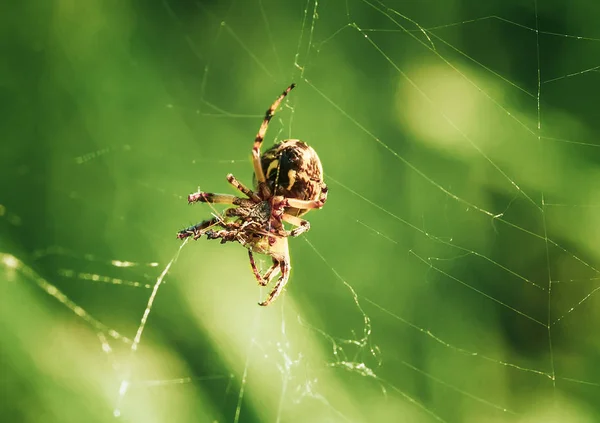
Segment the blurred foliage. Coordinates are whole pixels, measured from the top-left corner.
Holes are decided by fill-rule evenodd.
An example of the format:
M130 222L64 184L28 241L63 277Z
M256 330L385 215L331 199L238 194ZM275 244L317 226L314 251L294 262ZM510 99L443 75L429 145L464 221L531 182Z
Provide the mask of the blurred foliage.
M0 208L2 411L4 421L37 422L111 421L118 403L123 421L290 422L365 421L590 422L600 420L598 276L600 250L595 231L600 231L598 190L600 121L597 108L600 5L581 0L566 2L451 1L447 2L352 1L250 1L78 2L65 0L2 5L2 136ZM307 214L313 229L290 242L293 274L284 296L265 310L255 305L269 291L257 288L242 247L201 240L181 246L174 233L215 213L207 205L186 206L186 195L195 190L231 192L224 176L230 172L249 185L251 178L250 150L265 109L292 80L299 84L272 121L265 144L296 137L308 141L322 158L331 194L325 209ZM171 268L157 294L137 351L130 350L155 282L170 262ZM117 400L123 379L131 382L121 401Z

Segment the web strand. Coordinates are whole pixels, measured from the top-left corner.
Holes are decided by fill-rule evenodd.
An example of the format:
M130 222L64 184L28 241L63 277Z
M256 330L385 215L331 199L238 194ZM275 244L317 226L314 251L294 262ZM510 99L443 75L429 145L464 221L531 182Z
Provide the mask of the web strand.
M88 359L90 381L96 372L119 378L116 405L112 388L109 408L117 417L128 418L129 405L171 419L241 422L252 418L279 422L393 420L447 422L516 419L598 420L600 410L595 402L600 384L593 370L600 253L597 244L598 123L593 114L598 86L600 37L582 5L573 4L567 17L537 0L517 10L508 6L478 3L433 8L376 0L271 2L181 3L164 0L155 22L154 9L137 10L135 5L95 10L98 21L108 23L97 38L98 22L81 29L60 13L48 35L49 45L60 45L64 58L50 58L38 92L69 92L69 102L56 98L56 111L77 109L76 119L39 106L54 122L42 128L52 152L39 167L33 160L39 152L28 152L28 161L8 165L4 180L17 188L0 198L0 224L5 240L22 242L31 254L18 254L3 243L0 264L6 287L21 279L44 299L10 310L51 309L45 300L90 331L97 362ZM141 233L154 244L177 245L169 236L189 219L223 215L213 205L184 209L185 195L196 184L215 192L228 190L224 176L231 171L251 186L250 144L269 97L294 81L299 86L271 127L267 140L304 139L320 153L331 195L324 209L307 214L311 231L289 242L294 272L277 305L248 314L243 307L223 310L229 300L256 302L247 296L248 283L258 293L241 245L197 241L192 272L210 269L216 276L194 282L214 289L215 299L201 310L172 310L190 324L170 330L156 325L165 341L158 346L179 361L182 371L153 364L151 376L134 375L136 364L146 364L139 350L154 347L143 334L157 322L149 317L156 302L169 297L160 287L177 266L183 242L172 258L155 259L135 235ZM71 369L54 369L31 347L5 342L4 348L33 360L26 377L42 387L49 375L66 383L74 378ZM122 310L137 299L146 304L131 338L123 335ZM143 402L132 393L151 390L165 401ZM235 323L204 324L217 316L238 319ZM45 51L39 42L18 51ZM47 413L55 413L59 400L50 399ZM86 391L82 396L102 398L105 393ZM229 268L249 270L227 278ZM14 130L6 138L20 140L22 132ZM11 146L7 154L11 161L18 156Z
M188 240L186 239L181 244L176 254L168 263L157 279L154 285L134 338L130 350L130 362L129 367L126 371L125 376L122 380L119 388L116 406L113 413L115 417L121 417L121 405L124 398L131 383L131 363L134 359L139 345L157 294L160 287L165 277L169 271L172 265L177 259L183 247L187 244Z

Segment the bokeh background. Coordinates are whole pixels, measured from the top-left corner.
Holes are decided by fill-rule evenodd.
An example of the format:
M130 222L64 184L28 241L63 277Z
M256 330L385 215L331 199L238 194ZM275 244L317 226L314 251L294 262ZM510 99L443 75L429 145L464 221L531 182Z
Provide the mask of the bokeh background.
M65 0L2 5L0 84L2 94L0 176L0 338L3 422L103 422L118 419L130 422L599 422L600 350L598 301L600 257L599 177L600 5L585 0L523 2L458 0L441 2L292 0L119 2ZM265 144L298 137L312 144L322 159L331 194L324 210L309 213L311 232L290 242L293 276L282 298L266 309L256 305L269 291L256 286L242 246L201 240L181 245L174 233L217 212L206 205L186 206L186 194L195 191L232 192L224 177L230 172L249 184L252 178L249 150L266 108L292 80L298 84L272 121ZM157 280L161 281L147 319L142 319Z

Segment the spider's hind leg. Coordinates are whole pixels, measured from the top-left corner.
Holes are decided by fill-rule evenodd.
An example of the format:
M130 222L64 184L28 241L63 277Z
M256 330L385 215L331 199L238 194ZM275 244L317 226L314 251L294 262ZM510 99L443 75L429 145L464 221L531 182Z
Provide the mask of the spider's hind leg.
M260 149L270 121L280 104L288 93L296 86L293 82L274 102L266 112L265 117L256 136L252 150L254 170L258 183L264 185L266 181L263 169L261 163L261 154Z
M286 198L286 207L290 207L307 210L314 209L319 209L323 207L327 199L328 193L328 188L323 182L319 199L315 200L302 200L294 198Z
M299 217L284 213L282 216L282 220L298 227L290 231L286 231L286 236L296 237L301 234L308 231L310 228L310 223L306 220L299 218Z

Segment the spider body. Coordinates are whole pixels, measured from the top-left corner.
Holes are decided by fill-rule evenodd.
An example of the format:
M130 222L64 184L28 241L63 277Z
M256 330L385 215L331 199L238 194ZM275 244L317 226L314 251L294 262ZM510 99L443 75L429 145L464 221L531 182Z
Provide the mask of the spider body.
M315 150L304 142L299 140L287 140L279 144L274 145L261 156L261 164L265 172L265 177L269 189L277 195L304 200L319 200L323 186L323 169L319 158ZM287 208L285 212L296 216L300 216L306 213L308 209Z
M177 237L183 239L192 236L195 240L204 235L209 239L220 239L221 243L230 242L237 242L247 248L252 271L260 285L265 286L272 280L279 270L280 275L274 287L265 301L258 303L262 306L268 305L276 299L282 291L289 278L291 266L287 238L297 236L310 229L309 221L299 218L310 210L323 207L327 198L327 187L323 181L323 170L319 157L313 148L299 140L287 140L275 145L262 154L260 150L269 122L283 99L296 85L292 84L279 96L267 111L254 142L252 151L254 172L254 191L247 188L231 174L227 175L228 182L246 197L237 197L232 195L207 193L201 191L188 195L189 204L197 202L228 204L235 206L225 210L224 214L201 222L178 232ZM255 263L252 252L268 255L272 258L272 265L262 276ZM283 221L296 227L290 231L285 229Z

